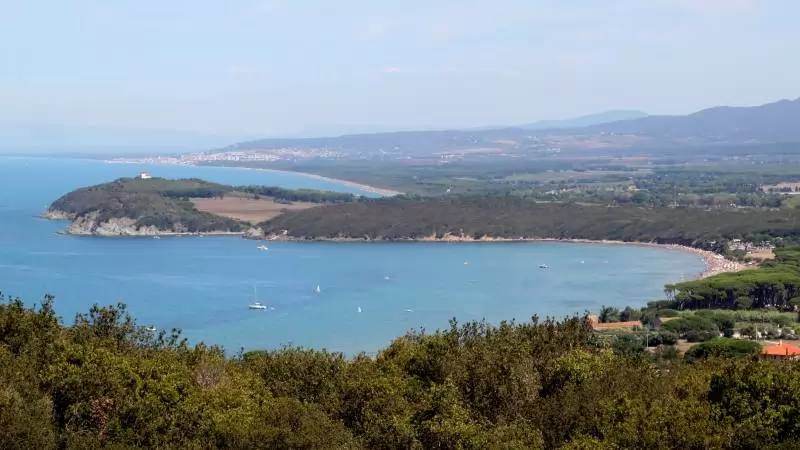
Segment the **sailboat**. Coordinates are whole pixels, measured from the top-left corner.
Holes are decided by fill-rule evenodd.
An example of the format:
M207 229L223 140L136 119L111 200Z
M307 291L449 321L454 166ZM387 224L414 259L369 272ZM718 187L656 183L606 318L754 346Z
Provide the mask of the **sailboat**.
M315 291L317 294L321 293L321 289L319 285L317 285Z
M247 308L254 310L265 310L267 309L266 305L262 304L262 303L257 301L257 295L256 288L254 285L254 294L253 299L254 299L253 303L249 304Z

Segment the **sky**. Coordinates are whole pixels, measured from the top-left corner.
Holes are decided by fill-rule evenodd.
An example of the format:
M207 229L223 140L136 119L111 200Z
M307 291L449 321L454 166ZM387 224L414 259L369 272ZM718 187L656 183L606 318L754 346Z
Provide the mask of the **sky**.
M0 129L23 124L165 130L242 137L286 135L340 127L443 128L514 124L571 117L612 109L641 109L650 113L681 114L716 105L753 105L800 96L797 80L800 73L800 0L336 0L0 0Z

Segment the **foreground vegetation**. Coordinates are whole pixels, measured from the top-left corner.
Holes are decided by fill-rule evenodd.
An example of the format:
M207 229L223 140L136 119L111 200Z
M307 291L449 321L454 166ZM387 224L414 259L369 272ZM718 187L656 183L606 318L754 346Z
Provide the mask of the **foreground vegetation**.
M714 341L681 360L670 346L662 346L652 355L634 346L605 346L582 319L489 325L482 323L452 324L448 330L431 334L414 332L399 338L375 357L361 355L348 359L337 353L296 348L250 352L227 359L219 348L187 345L177 333L153 333L136 325L121 306L93 308L67 328L59 323L50 297L40 307L26 308L19 299L1 301L0 313L0 448L436 448L601 449L606 448L701 449L794 448L800 443L800 432L795 419L800 412L800 364L759 360L752 345Z

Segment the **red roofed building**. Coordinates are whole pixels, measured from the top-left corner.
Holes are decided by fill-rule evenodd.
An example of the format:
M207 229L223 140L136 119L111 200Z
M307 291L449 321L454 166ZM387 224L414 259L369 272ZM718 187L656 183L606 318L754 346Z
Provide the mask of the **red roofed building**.
M642 323L639 321L613 322L600 323L596 315L589 315L587 319L591 327L596 331L601 331L619 329L635 329L642 328Z
M800 357L800 347L785 344L781 341L776 345L769 346L762 348L761 355L770 359L794 359Z

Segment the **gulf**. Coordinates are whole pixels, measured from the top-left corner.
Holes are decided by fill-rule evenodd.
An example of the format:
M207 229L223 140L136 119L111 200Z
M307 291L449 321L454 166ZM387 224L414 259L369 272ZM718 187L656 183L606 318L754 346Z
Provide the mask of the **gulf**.
M0 292L22 297L30 304L40 301L45 293L55 294L57 311L68 324L78 312L86 312L91 305L124 302L140 324L162 328L180 328L190 341L222 345L229 352L297 345L352 353L376 351L409 329L433 330L448 326L448 320L528 320L532 315L560 317L597 309L602 305L637 306L661 297L664 284L702 272L703 262L695 255L646 247L591 244L537 243L270 243L268 252L256 249L258 243L233 237L176 237L159 239L115 239L57 235L66 223L44 221L36 217L52 200L73 189L147 171L161 177L193 177L229 184L258 184L325 189L368 194L354 187L295 174L223 168L108 164L89 160L0 157ZM251 310L246 307L255 299L269 306L265 311Z

